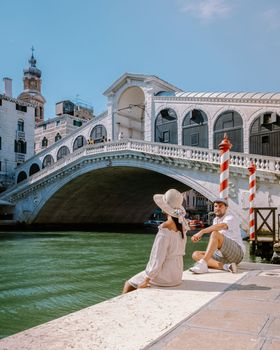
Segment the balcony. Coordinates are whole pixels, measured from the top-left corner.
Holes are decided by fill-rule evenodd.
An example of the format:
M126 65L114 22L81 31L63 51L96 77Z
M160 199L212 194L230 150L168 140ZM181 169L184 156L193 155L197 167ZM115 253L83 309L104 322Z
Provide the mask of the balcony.
M25 161L25 154L17 153L15 155L15 161L18 163L24 163Z
M16 138L17 140L22 139L24 140L25 138L25 132L23 131L16 131Z

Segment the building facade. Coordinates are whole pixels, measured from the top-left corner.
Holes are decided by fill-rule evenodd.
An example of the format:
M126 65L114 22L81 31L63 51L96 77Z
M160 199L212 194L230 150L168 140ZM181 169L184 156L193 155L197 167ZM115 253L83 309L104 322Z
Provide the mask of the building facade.
M74 132L78 128L82 126L88 122L88 120L83 118L79 118L68 114L64 114L44 121L37 124L35 130L35 153L38 153L57 142L61 139Z
M34 155L34 137L35 121L34 117L35 111L35 106L12 97L12 92L11 79L7 78L4 78L5 86L5 93L0 95L0 191L2 191L10 185L14 183L14 178L15 168L19 165L23 163ZM30 174L32 174L32 170L30 170Z

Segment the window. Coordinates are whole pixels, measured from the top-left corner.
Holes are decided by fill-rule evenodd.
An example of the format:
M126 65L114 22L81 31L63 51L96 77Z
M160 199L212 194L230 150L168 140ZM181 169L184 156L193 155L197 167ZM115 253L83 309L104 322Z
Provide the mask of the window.
M169 143L170 139L170 131L164 131L163 134L163 142L165 143Z
M47 147L48 145L48 140L45 136L42 140L42 144L41 142L42 147Z
M85 140L84 136L81 135L79 136L75 139L73 147L73 151L74 151L79 148L84 146L85 144L86 146L86 138Z
M62 137L61 137L60 133L57 133L55 137L55 142L59 141Z
M22 131L23 133L24 129L24 121L22 120L18 120L18 131Z
M73 121L73 125L78 127L82 126L82 121L74 120Z
M265 135L267 136L262 136L262 144L268 144L269 142L269 135Z
M27 112L27 106L23 106L23 105L16 104L16 110L23 112Z
M199 144L199 134L197 133L193 133L195 134L191 134L191 146L198 146Z
M26 153L26 147L27 145L25 141L21 140L15 140L15 145L14 149L15 153L27 154Z

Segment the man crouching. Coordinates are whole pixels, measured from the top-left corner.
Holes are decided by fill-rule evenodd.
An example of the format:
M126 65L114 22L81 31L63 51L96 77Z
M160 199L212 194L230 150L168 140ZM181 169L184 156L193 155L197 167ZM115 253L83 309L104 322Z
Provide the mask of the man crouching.
M227 214L228 204L227 200L222 198L218 198L214 200L214 212L216 216L213 221L213 225L210 226L201 230L192 236L191 240L195 243L199 241L204 234L210 234L210 239L206 251L197 251L193 252L192 257L196 264L189 270L195 273L199 274L208 272L208 267L216 269L228 271L234 273L237 271L237 266L243 259L245 252L245 247L242 240L241 232L238 221L233 215Z

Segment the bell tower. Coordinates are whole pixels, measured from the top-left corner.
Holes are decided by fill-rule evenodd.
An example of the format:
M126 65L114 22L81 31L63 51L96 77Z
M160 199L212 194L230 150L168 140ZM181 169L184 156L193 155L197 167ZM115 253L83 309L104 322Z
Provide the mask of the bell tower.
M29 60L29 67L26 69L24 69L24 74L23 79L24 89L22 93L18 97L18 99L28 102L32 103L32 104L36 105L35 112L35 123L38 123L44 120L44 105L46 101L41 93L41 82L42 84L41 75L41 70L36 67L36 60L33 53L34 49L32 46L32 54Z

